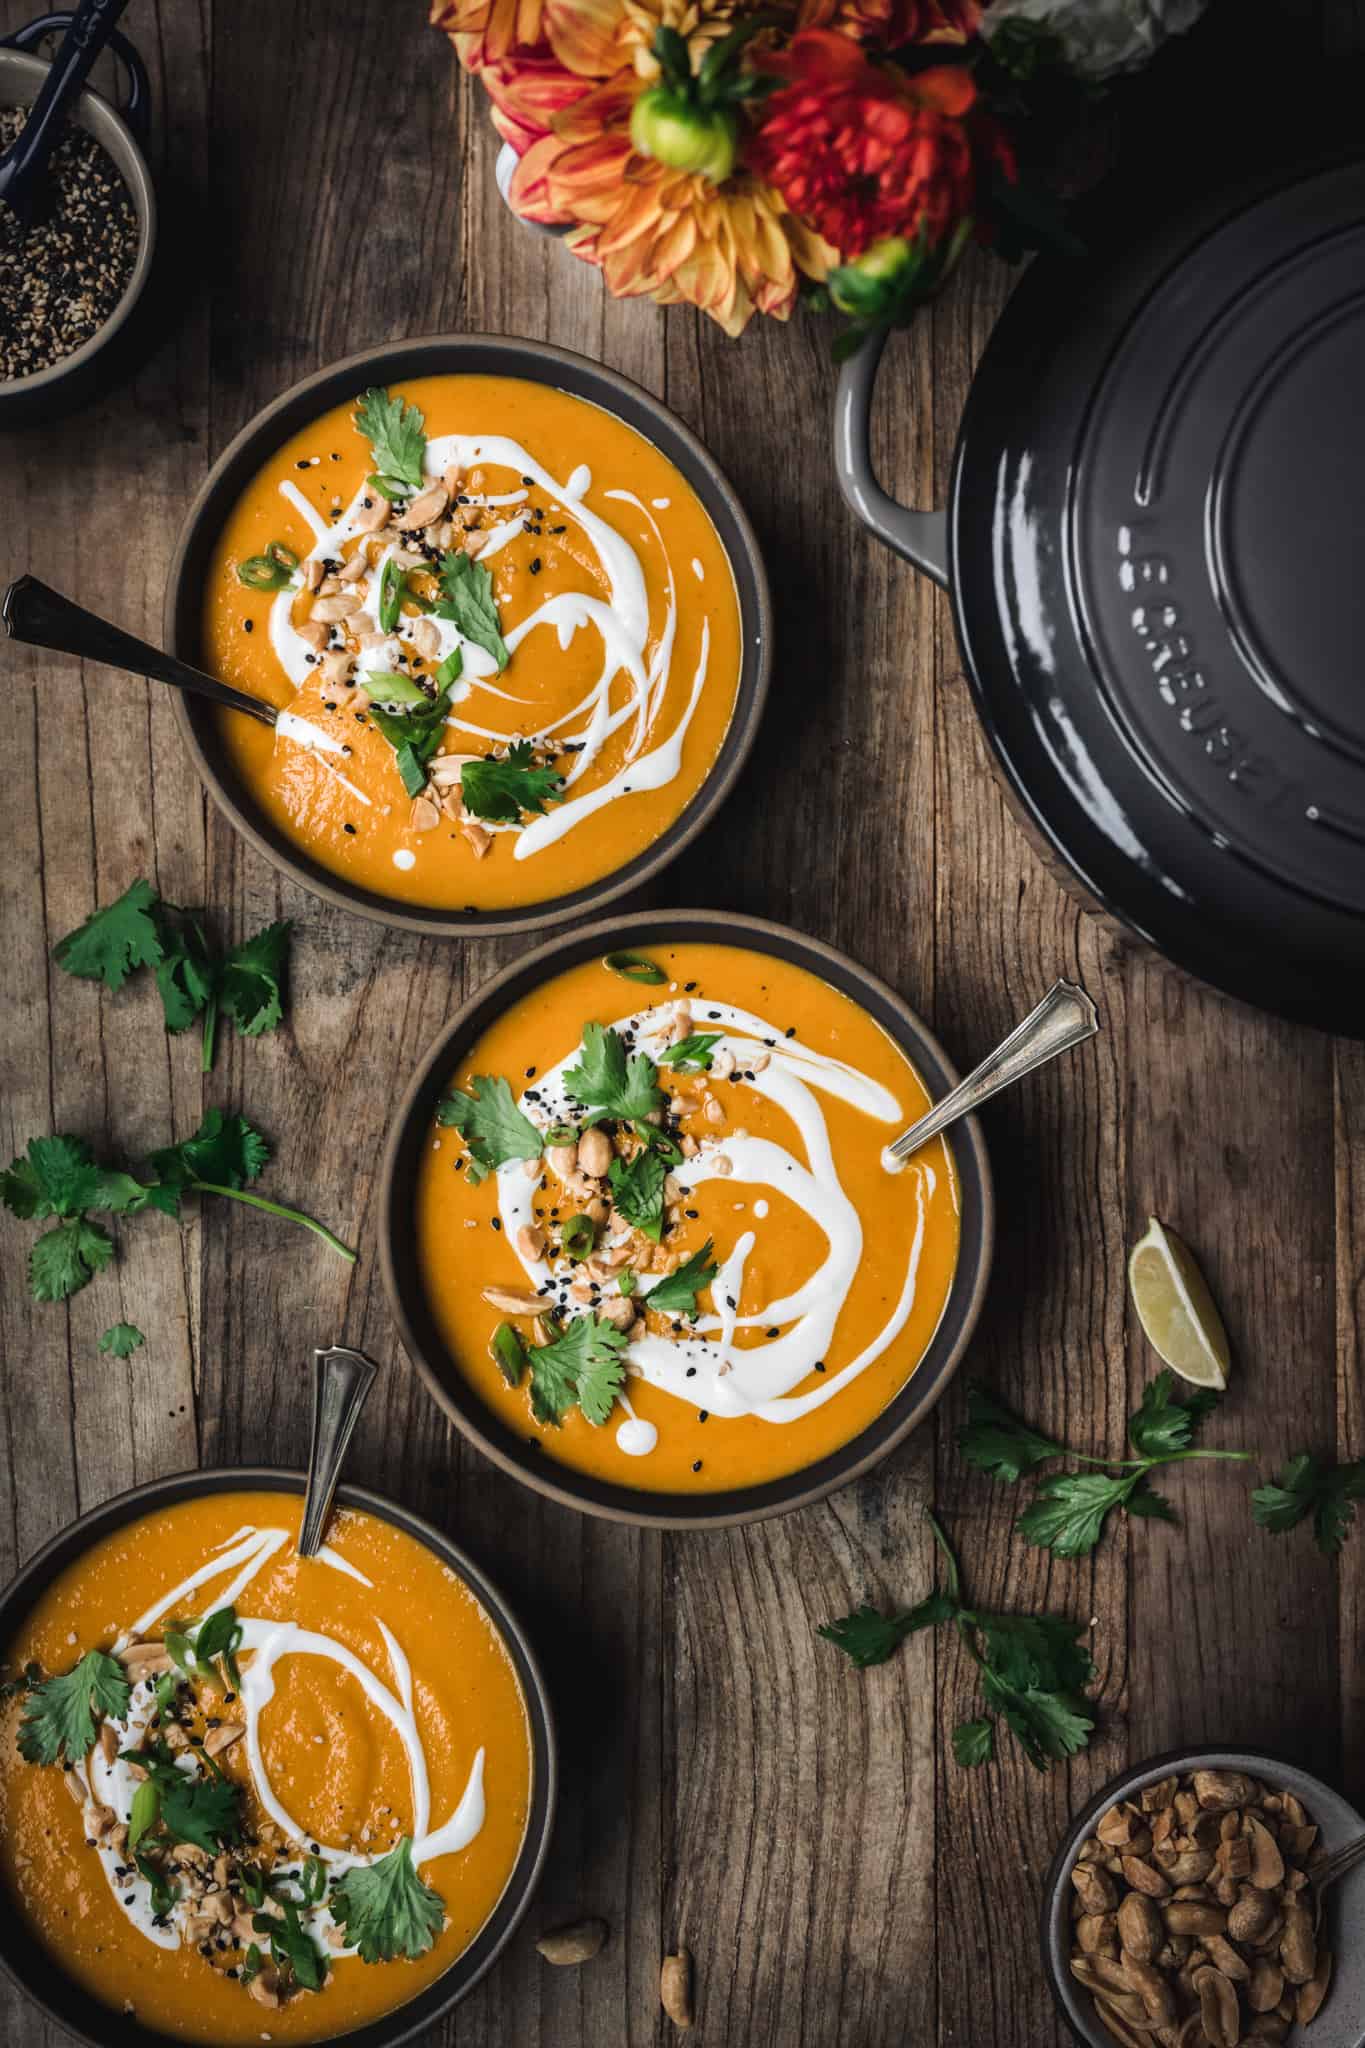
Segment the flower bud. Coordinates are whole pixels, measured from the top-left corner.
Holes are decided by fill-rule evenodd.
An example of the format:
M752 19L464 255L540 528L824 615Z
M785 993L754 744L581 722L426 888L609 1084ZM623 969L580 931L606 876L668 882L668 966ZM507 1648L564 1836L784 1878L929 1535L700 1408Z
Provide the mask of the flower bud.
M715 184L723 181L734 168L737 149L737 133L733 116L724 109L702 110L665 86L658 86L640 95L632 111L629 136L636 151L679 171L699 174Z
M916 253L909 242L900 237L888 237L873 243L861 256L831 272L828 282L831 298L838 309L856 317L875 317L893 304L916 262Z

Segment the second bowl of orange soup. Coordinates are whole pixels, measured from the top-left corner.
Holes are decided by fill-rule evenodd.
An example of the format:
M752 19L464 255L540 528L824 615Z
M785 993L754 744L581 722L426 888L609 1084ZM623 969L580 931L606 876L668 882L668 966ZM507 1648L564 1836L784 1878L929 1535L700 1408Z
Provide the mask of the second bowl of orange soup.
M645 392L590 361L540 344L474 335L393 343L318 372L264 410L221 457L190 513L168 587L166 635L174 651L283 713L275 727L180 696L176 710L207 787L235 825L274 862L324 898L400 926L445 934L540 928L598 907L650 876L692 838L726 794L752 739L767 684L771 634L767 581L750 525L719 469L686 428Z
M601 1515L678 1526L730 1523L782 1511L828 1492L882 1457L933 1405L958 1362L980 1310L994 1240L991 1185L980 1129L970 1120L894 1171L885 1147L957 1078L936 1040L892 991L837 952L782 927L727 914L675 911L612 921L539 949L485 987L456 1015L428 1054L392 1129L385 1166L382 1241L386 1284L408 1348L441 1404L490 1456L541 1491Z

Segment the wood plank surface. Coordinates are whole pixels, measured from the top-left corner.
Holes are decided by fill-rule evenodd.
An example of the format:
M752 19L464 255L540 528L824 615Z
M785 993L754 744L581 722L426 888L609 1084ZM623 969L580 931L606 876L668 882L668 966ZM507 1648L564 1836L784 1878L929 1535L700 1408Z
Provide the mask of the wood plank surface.
M374 1262L300 1261L287 1230L221 1202L179 1231L159 1218L122 1233L117 1267L66 1310L28 1301L24 1229L0 1223L1 1571L9 1573L70 1518L128 1484L199 1463L303 1462L313 1344L348 1340L381 1361L385 1386L364 1415L349 1471L448 1528L500 1581L544 1656L561 1723L564 1804L541 1896L499 1965L428 2043L456 2048L643 2048L675 2038L656 1999L659 1954L681 1941L697 1956L698 2040L708 2048L1047 2048L1062 2038L1037 1962L1036 1888L1066 1817L1123 1761L1184 1741L1239 1738L1301 1756L1365 1797L1365 1542L1329 1566L1301 1533L1274 1545L1253 1533L1238 1469L1186 1467L1172 1485L1180 1524L1125 1524L1088 1561L1058 1562L1012 1534L1017 1495L965 1470L953 1444L963 1392L868 1478L796 1516L704 1537L623 1531L538 1500L470 1451L423 1392L395 1340ZM1125 1251L1154 1210L1189 1235L1227 1309L1240 1375L1211 1440L1258 1448L1267 1468L1303 1443L1342 1457L1365 1452L1365 1056L1214 997L1078 906L1034 853L1006 808L973 714L946 602L854 526L829 470L830 331L815 318L756 324L738 345L689 312L607 300L593 271L511 220L495 193L486 103L409 0L339 0L304 26L274 0L140 0L127 22L152 66L167 245L157 340L128 388L62 425L0 437L0 579L28 568L152 638L179 519L211 460L259 406L299 375L374 341L448 329L542 336L620 369L663 397L711 447L753 515L782 620L770 713L725 816L655 886L656 901L760 912L843 947L896 985L968 1065L1062 972L1082 980L1101 1005L1103 1037L1008 1095L987 1117L1001 1216L996 1275L968 1368L1043 1426L1086 1449L1114 1451L1152 1360L1126 1304ZM42 656L5 655L11 755L0 810L11 858L0 872L0 1146L65 1127L138 1151L193 1129L207 1103L246 1109L275 1141L271 1186L369 1246L387 1108L453 1005L519 948L413 940L331 911L282 881L206 807L158 689ZM1100 1731L1088 1754L1040 1779L1010 1746L989 1771L960 1770L946 1735L974 1706L973 1670L948 1641L920 1635L880 1670L856 1673L814 1631L863 1597L908 1604L934 1583L928 1506L943 1517L981 1604L1060 1611L1083 1623L1100 1675ZM287 1025L250 1045L226 1034L207 1084L190 1043L165 1038L136 987L112 998L51 968L54 940L142 872L234 938L279 915L297 922ZM941 498L967 384L1012 278L982 255L886 354L875 429L882 476L909 503ZM1365 52L1362 0L1276 0L1264 10L1308 58ZM533 1952L537 1931L583 1910L607 1917L612 1942L586 1970L552 1971ZM1191 109L1226 57L1242 85L1255 67L1232 8L1206 25L1184 93ZM0 2039L54 2048L67 2039L0 1984ZM125 1365L98 1355L98 1330L125 1316L152 1340ZM24 0L0 0L0 35L28 17Z

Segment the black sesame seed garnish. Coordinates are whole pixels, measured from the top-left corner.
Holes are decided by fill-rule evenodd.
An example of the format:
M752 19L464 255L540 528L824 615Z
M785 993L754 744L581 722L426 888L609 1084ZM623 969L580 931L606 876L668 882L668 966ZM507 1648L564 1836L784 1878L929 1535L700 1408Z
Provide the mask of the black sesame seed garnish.
M702 1461L699 1459L692 1464L692 1469L693 1473L699 1473L702 1469Z
M347 822L343 825L344 832L349 835L355 836L357 828L353 823Z
M254 621L249 618L242 620L242 625L243 631L249 634L254 630Z

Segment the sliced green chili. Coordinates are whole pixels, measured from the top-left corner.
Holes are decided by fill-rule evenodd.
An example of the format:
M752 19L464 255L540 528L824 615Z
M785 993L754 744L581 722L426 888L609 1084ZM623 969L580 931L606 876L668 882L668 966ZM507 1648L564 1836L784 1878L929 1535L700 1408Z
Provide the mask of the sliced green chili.
M378 620L381 630L387 634L394 632L399 622L401 602L403 593L403 574L394 558L390 556L385 562L381 576L378 603Z
M590 1255L595 1244L595 1228L590 1218L585 1214L579 1213L568 1218L562 1226L560 1233L562 1248L569 1257L581 1261Z
M628 951L616 951L604 957L603 964L607 969L633 982L650 985L657 985L666 982L668 977L664 970L646 956Z

